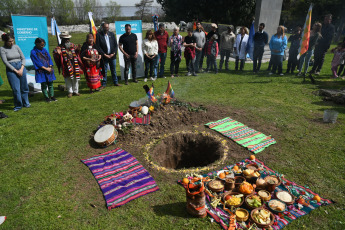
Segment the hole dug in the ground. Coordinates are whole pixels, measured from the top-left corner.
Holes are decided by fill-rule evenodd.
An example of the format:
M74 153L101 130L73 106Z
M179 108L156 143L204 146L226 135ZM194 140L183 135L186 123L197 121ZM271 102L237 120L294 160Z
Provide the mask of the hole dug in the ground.
M186 168L201 167L209 165L222 158L224 151L223 147L221 142L215 138L211 136L206 136L199 133L177 133L167 137L163 139L156 145L151 153L152 159L159 165L168 168L177 170L179 169Z

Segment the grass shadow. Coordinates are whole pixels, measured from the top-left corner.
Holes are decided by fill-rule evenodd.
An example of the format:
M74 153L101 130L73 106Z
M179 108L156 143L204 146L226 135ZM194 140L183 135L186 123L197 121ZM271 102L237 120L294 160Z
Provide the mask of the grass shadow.
M188 214L188 213L186 209L186 202L177 202L175 203L165 204L161 205L157 205L153 206L153 209L156 215L159 216L170 216L186 218L195 218Z

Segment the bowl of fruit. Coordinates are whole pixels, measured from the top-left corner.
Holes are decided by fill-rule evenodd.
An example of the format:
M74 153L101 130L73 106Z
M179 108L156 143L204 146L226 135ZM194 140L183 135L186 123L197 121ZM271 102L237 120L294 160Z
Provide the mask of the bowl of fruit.
M235 192L225 192L223 196L223 200L225 204L228 208L235 207L240 207L244 202L244 198L243 194L242 194Z
M255 195L249 195L251 196L247 196L245 200L245 203L248 208L252 210L252 209L259 208L263 206L263 202L261 198L259 197L261 196Z
M217 172L217 177L222 180L226 180L228 178L234 178L234 173L228 170L221 170Z
M275 218L272 212L264 208L257 208L253 210L252 210L250 214L250 216L254 223L260 228L269 228L274 222Z

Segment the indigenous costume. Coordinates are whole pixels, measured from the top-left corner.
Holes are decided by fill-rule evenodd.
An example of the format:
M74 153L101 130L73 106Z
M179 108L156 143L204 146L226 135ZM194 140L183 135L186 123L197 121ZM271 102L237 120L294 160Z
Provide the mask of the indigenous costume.
M71 43L69 49L67 49L63 46L59 46L54 49L53 54L54 59L59 71L60 74L62 70L62 75L64 76L66 84L67 89L69 94L74 93L74 94L78 94L79 88L79 84L80 76L83 72L80 66L83 66L79 55L79 50L75 44Z
M101 80L103 79L100 66L100 60L96 63L88 60L83 60L83 57L92 58L90 59L97 60L99 56L98 52L94 45L92 46L88 46L85 42L82 48L81 57L81 58L83 62L85 73L85 75L87 82L88 87L92 90L101 87Z
M35 77L36 83L41 83L41 89L44 96L47 99L54 97L54 93L53 82L56 78L54 72L55 71L50 72L46 71L41 67L46 67L48 68L53 66L53 64L52 60L48 51L44 48L41 50L39 49L35 46L31 52L30 57L34 65L35 69ZM48 86L48 91L47 89Z

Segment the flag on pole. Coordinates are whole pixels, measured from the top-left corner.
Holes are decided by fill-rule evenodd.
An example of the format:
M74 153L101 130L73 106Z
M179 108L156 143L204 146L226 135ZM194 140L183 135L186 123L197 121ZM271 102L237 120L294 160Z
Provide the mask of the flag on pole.
M313 5L311 3L309 10L307 14L306 19L304 26L303 31L301 38L302 38L300 42L299 53L298 58L305 53L306 53L309 47L310 33L311 23L312 9Z
M159 27L158 29L158 19L159 15L156 15L156 14L152 16L152 18L154 26L154 31L158 31Z
M88 14L90 21L90 33L92 33L94 37L94 43L96 42L96 38L97 30L94 22L92 16L93 15L92 12L88 12Z
M248 41L247 50L247 57L248 57L253 60L254 43L253 38L254 40L255 30L254 24L255 22L254 19L250 28Z
M174 96L174 92L171 85L170 81L168 81L168 85L167 89L165 93L171 97L172 99Z
M56 22L55 18L53 18L55 17L51 18L51 33L52 35L57 37L57 42L59 46L61 43L60 35L61 33Z

